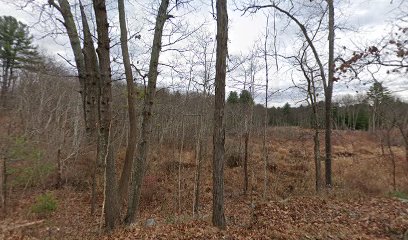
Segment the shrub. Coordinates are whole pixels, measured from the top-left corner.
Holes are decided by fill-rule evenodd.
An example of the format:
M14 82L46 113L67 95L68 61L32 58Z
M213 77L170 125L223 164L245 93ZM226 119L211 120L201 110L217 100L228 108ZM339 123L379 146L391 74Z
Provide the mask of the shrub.
M36 199L36 200L35 204L31 207L31 211L34 213L39 214L47 214L51 213L56 210L57 206L57 202L53 194L49 193L44 193L46 194L39 195Z
M53 164L44 160L44 155L42 151L32 143L28 141L22 137L17 137L14 142L10 148L9 154L10 162L10 167L7 169L8 173L11 177L11 184L14 186L22 186L26 187L31 186L36 186L40 184L44 184L45 180L51 175L55 168Z
M243 160L240 155L239 152L230 152L226 154L226 163L227 167L231 168L240 167L242 166Z
M390 195L392 197L394 197L402 199L407 199L408 201L408 193L403 192L399 191L393 191L395 192L391 192Z

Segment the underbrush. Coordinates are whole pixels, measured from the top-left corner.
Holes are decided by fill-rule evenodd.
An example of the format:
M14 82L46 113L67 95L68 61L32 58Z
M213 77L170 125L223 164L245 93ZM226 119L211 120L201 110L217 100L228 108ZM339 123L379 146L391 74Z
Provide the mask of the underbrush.
M394 197L402 199L408 200L408 192L396 191L392 192L390 194L391 197Z
M42 149L34 143L30 141L23 137L17 137L11 141L11 143L8 152L7 174L9 178L9 183L12 187L23 188L40 186L45 186L46 182L55 169L55 165L44 159L44 153Z
M31 207L31 212L32 212L39 215L45 215L49 214L53 212L57 209L57 201L53 194L49 193L44 193L44 194L37 196L36 201Z
M388 158L383 157L376 141L367 137L363 132L356 134L337 132L334 136L337 144L333 146L333 188L328 191L323 190L318 197L315 190L315 167L313 151L313 133L307 130L286 128L284 129L270 129L267 143L268 161L265 166L262 137L254 135L250 138L248 162L249 186L246 196L244 192L244 171L243 167L244 151L243 139L238 136L234 138L227 136L225 160L225 169L224 192L227 217L233 216L243 222L251 223L252 206L270 202L283 203L303 197L329 199L353 200L375 196L388 196L402 198L407 198L408 168L403 158L404 152L402 147L395 147L397 163L397 192L392 192L392 167ZM180 149L171 145L162 144L160 148L156 147L151 149L151 155L142 188L140 219L154 219L159 223L169 224L192 221L197 163L194 149L184 149L180 157ZM56 168L36 168L34 162L50 164L42 159L43 151L34 144L26 140L17 140L10 152L14 159L25 159L25 164L12 166L21 170L26 167L35 166L30 174L42 176L36 184L21 172L12 172L11 178L17 185L17 176L24 176L25 180L19 183L28 184L26 188L44 188L46 179L51 177ZM90 206L90 172L94 158L94 153L86 153L66 161L65 170L63 176L67 191L84 196L80 203L82 209ZM211 144L208 145L202 164L202 172L200 182L199 214L193 217L200 219L210 219L212 194L212 167ZM47 193L38 196L34 203L32 197L29 205L25 205L34 215L57 215L62 211L63 201L58 194L58 203L54 195ZM97 184L97 206L101 207L103 203L103 173L100 173ZM119 172L123 163L125 149L122 145L118 150L117 159L117 171ZM321 148L322 181L324 184L324 144ZM361 136L364 145L352 144L350 140L358 141ZM265 171L267 191L264 196L265 178ZM286 139L285 132L291 132ZM27 159L34 159L33 163ZM294 137L299 134L299 138ZM236 213L242 211L240 215Z

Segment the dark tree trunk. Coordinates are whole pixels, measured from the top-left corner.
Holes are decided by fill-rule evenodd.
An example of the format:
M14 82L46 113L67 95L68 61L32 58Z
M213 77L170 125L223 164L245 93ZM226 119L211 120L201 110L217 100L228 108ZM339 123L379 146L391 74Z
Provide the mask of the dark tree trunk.
M204 151L205 146L204 139L205 132L204 131L204 124L203 120L204 116L204 112L202 108L201 114L199 118L199 125L197 145L196 149L197 153L196 154L197 164L195 172L195 182L194 191L195 189L194 196L193 212L194 216L199 214L200 204L200 185L201 179L202 163L204 156ZM201 107L204 108L205 101L203 101Z
M318 192L318 194L321 190L321 180L322 182L321 175L321 169L320 150L319 129L317 128L315 128L314 143L314 151L315 169L315 184L316 192Z
M408 131L405 132L403 126L401 125L399 125L398 128L400 132L400 134L401 134L404 141L405 151L405 159L407 162L408 164Z
M387 145L389 152L389 157L391 161L392 165L392 177L393 181L392 185L393 187L393 191L397 191L396 180L396 164L395 155L392 149L391 144L391 132L393 128L394 127L389 127L391 128L387 129Z
M408 141L405 141L405 159L408 164Z
M100 91L101 85L100 81L99 66L96 52L94 46L94 44L83 6L80 0L80 6L83 29L84 40L83 53L85 64L85 72L86 76L84 80L85 104L85 109L88 119L86 129L87 127L87 135L89 147L92 147L96 141L97 147L92 175L91 205L91 214L95 214L96 202L96 177L98 170L98 166L102 165L104 160L103 156L99 155L101 146L101 139L99 136L97 126L100 121Z
M118 0L118 4L121 36L120 37L122 53L125 71L127 86L127 101L128 105L129 125L128 140L124 164L122 171L121 176L119 183L119 196L121 201L124 201L128 194L128 189L133 161L135 151L137 142L137 119L135 105L135 93L133 81L133 76L131 66L127 41L128 41L124 0Z
M126 216L125 221L126 224L131 224L136 220L140 205L140 200L141 188L146 164L149 145L149 139L151 134L152 118L153 105L156 91L156 86L158 71L158 65L161 48L161 44L164 24L168 18L167 11L169 0L162 0L157 15L152 49L149 67L147 91L145 95L143 111L142 113L143 117L142 123L141 136L138 148L138 154L136 160L133 165L133 178L130 199Z
M224 213L224 165L225 143L225 126L224 122L225 102L225 90L226 68L227 45L228 35L228 23L227 4L227 0L217 0L216 4L217 16L217 37L216 60L215 92L214 126L213 141L213 214L212 219L213 225L221 229L225 229L226 225Z
M88 124L89 124L86 112L85 105L86 100L85 85L85 63L81 48L81 44L74 18L71 9L70 3L66 0L59 0L57 5L54 0L48 0L48 3L56 8L61 14L64 20L63 23L68 35L71 47L73 51L75 61L80 85L80 92L82 99L84 119L86 129L88 129Z
M113 155L113 149L110 140L111 116L111 103L112 97L111 88L112 82L111 78L110 55L109 25L108 23L105 0L93 0L97 30L98 42L98 46L97 50L99 62L99 67L101 79L100 117L99 132L101 139L101 156L104 156L105 162L105 226L108 231L114 229L118 222L119 214L116 180L115 165L115 161Z
M334 75L334 9L333 0L327 0L329 11L329 50L328 71L327 88L325 92L325 154L326 152L325 166L326 186L330 188L332 185L332 145L331 141L332 127L332 98Z
M5 156L3 156L3 160L1 168L1 175L2 173L1 180L1 204L3 211L6 217L7 211L7 157Z
M245 134L244 145L244 162L243 166L244 176L244 195L246 195L248 190L249 181L248 170L248 161L249 155L248 151L249 145L249 136L250 134L248 129L247 129Z
M86 129L88 137L91 141L91 142L95 142L96 138L97 128L97 123L99 118L98 113L98 109L100 85L99 66L93 40L92 37L85 12L81 2L80 1L80 6L82 22L83 26L83 33L84 37L83 42L84 42L82 51L84 60L84 87L85 109L87 120Z
M9 68L10 70L9 64L10 66L9 61L3 61L4 66L3 67L2 85L1 88L1 94L0 98L2 107L7 107L7 100L9 75Z

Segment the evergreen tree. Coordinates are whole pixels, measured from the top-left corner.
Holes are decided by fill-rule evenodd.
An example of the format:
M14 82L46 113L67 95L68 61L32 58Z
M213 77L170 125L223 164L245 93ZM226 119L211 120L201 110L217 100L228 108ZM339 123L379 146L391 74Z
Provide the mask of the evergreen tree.
M289 103L287 103L283 106L282 110L285 122L287 123L285 124L292 125L291 119L290 114L291 116L291 107Z
M231 104L235 104L239 102L239 100L238 93L235 91L231 91L229 94L228 98L227 99L227 103Z
M16 69L22 68L29 63L33 62L39 57L35 47L32 44L32 36L29 34L28 27L24 24L18 21L14 17L8 16L0 16L0 62L2 69L1 98L4 107L6 95L8 93L11 86L14 82L16 74Z
M387 88L382 85L382 82L375 81L374 83L369 89L367 93L367 98L368 102L371 106L372 110L371 121L371 129L374 133L375 129L380 126L381 119L383 116L383 111L382 106L383 108L384 104L392 100L391 92Z
M371 105L375 105L377 106L388 101L392 99L391 93L388 89L388 88L383 86L382 82L375 81L373 84L369 89L369 90L367 93L367 97Z
M254 101L252 97L250 92L246 90L242 90L239 97L239 102L245 104L251 105L255 102Z

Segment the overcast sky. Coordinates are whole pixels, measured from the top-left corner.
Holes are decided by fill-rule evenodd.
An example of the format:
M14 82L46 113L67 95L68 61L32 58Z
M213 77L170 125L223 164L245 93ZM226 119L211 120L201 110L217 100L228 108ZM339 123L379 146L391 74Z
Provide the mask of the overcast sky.
M359 0L351 1L337 0L336 5L341 7L336 8L337 15L343 24L352 27L353 31L344 30L336 32L336 45L354 48L358 46L366 46L379 40L390 31L390 22L395 17L397 5L389 0ZM229 55L246 54L254 47L254 43L262 38L265 31L266 21L264 12L242 15L241 11L234 11L236 5L230 0L229 5ZM57 54L70 58L72 57L72 51L65 36L46 36L44 27L37 24L31 31L35 38L35 44L39 46L41 50L50 55L62 60ZM21 10L14 5L17 0L0 0L1 4L0 15L10 15L31 26L39 20L38 11L28 8ZM215 32L215 23L211 15L211 7L206 0L189 9L192 13L184 18L188 21L198 23L205 22L209 31ZM141 6L140 1L130 0L128 5L129 13L129 25L138 27L137 22L153 20L147 16L140 17L146 10L151 10L151 7ZM295 26L291 26L279 33L278 45L279 51L283 54L291 51L293 42L298 31ZM282 72L271 71L271 92L286 89L291 86L291 82L288 78L292 73L287 69ZM281 105L287 102L294 104L303 99L303 95L292 89L273 96L269 104L276 105ZM407 101L406 92L407 81L398 76L388 76L384 84ZM348 93L364 92L369 87L358 81L347 86L343 84L336 84L335 91L337 96ZM277 27L287 25L287 19L277 19ZM227 90L234 90L234 86L229 85ZM263 73L257 77L263 82ZM112 12L116 11L113 5ZM42 0L36 2L47 2Z

